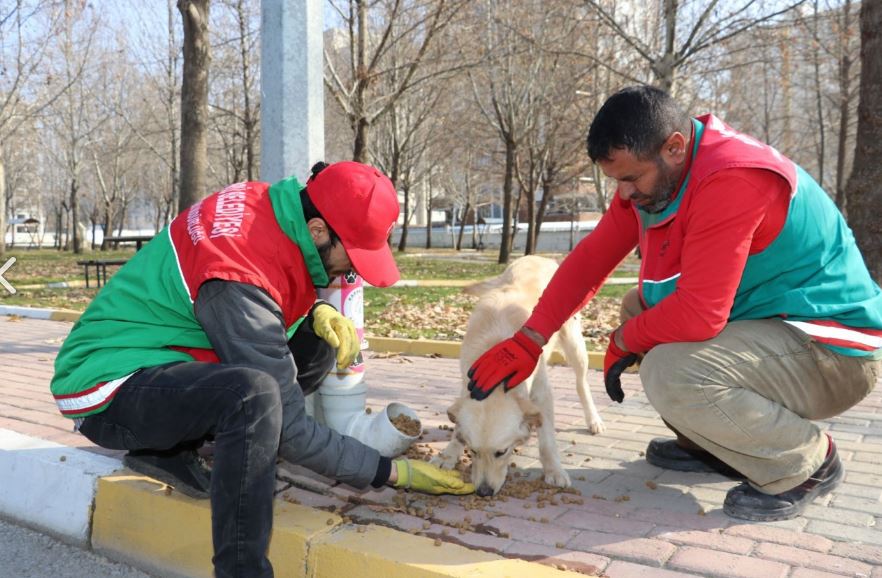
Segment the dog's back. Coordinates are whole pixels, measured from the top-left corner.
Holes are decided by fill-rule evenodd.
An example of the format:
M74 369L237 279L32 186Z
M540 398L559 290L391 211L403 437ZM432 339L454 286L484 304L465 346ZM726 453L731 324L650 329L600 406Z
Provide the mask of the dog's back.
M467 330L463 339L460 360L463 374L482 353L497 343L509 337L524 324L558 266L552 259L531 255L522 257L510 264L503 273L492 279L470 285L464 289L465 293L479 297L470 317Z

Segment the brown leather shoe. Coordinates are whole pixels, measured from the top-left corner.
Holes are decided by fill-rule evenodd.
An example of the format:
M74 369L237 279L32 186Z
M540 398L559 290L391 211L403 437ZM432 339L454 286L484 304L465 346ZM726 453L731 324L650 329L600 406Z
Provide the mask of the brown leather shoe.
M746 480L744 476L708 452L701 450L688 449L683 447L675 439L656 438L649 443L645 456L648 462L658 467L671 470L688 472L709 473L717 473L736 480Z
M827 494L840 484L844 476L844 470L832 439L829 439L830 449L825 460L815 473L800 485L786 492L774 495L765 494L755 489L747 483L743 483L730 490L727 494L723 509L726 514L732 517L755 521L771 521L788 520L799 516L814 499Z

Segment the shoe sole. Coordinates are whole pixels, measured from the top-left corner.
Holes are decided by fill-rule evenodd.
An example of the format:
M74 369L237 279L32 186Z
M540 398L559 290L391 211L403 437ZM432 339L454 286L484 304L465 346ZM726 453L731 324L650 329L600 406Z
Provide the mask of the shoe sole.
M197 499L208 499L210 495L206 492L184 483L179 479L162 469L144 463L139 460L132 460L127 456L123 456L123 463L126 467L134 471L159 481L171 487L177 491L189 497Z
M800 516L804 511L815 499L826 495L833 491L841 482L844 478L845 474L845 469L841 467L835 477L817 486L812 496L791 507L780 510L759 514L755 513L751 510L741 512L740 508L732 507L724 502L723 510L725 514L731 517L752 521L764 522L781 521L789 520Z

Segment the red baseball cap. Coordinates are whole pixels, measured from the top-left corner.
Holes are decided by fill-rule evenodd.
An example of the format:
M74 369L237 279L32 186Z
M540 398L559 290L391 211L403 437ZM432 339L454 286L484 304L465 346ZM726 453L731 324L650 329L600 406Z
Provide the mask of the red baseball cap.
M326 222L338 235L354 268L369 284L379 287L390 286L400 279L400 274L388 243L388 239L399 216L399 207L397 193L390 179L376 168L361 163L346 161L331 164L307 181L307 194Z

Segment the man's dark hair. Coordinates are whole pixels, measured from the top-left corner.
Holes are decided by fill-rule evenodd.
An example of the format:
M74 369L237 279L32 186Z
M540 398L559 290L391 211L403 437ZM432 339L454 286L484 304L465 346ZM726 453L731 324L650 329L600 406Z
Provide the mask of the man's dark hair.
M311 174L307 181L307 187L303 187L300 192L300 199L305 221L308 221L314 218L319 218L325 221L328 228L329 235L332 247L337 244L339 237L331 227L327 220L319 211L315 206L308 194L307 189L309 182L313 180L320 172L330 165L321 161L314 164L311 170Z
M588 132L587 141L588 154L592 161L609 160L612 149L626 149L641 160L648 160L657 156L663 144L673 132L680 132L687 136L691 135L692 126L690 117L684 112L669 94L660 89L645 85L626 87L612 95L602 106L592 122Z

